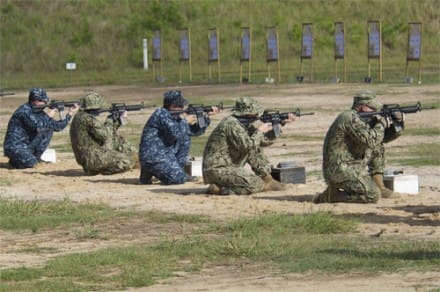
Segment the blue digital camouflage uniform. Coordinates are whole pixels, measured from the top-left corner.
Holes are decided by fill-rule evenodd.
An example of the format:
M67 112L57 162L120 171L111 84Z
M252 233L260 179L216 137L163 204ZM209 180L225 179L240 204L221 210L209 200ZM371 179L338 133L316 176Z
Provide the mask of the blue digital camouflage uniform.
M115 121L109 116L104 123L99 120L94 115L82 110L74 116L70 129L70 135L72 147L77 163L81 165L86 173L90 175L103 174L107 175L124 172L133 169L137 153L135 148L125 139L116 132L121 125L119 121Z
M4 153L9 159L10 164L16 168L30 168L35 166L39 161L42 154L47 148L52 138L54 131L62 131L67 125L71 117L68 113L65 119L57 121L53 119L43 112L33 112L31 103L27 103L20 106L13 114L8 124L7 130L4 141Z
M325 138L323 150L323 171L324 177L329 187L335 189L342 189L347 193L346 202L357 202L368 203L377 201L381 193L379 187L371 180L371 175L377 173L383 173L384 163L385 164L383 139L384 135L384 127L379 123L372 127L361 119L358 113L354 110L349 110L340 114L333 123L329 129ZM328 201L333 201L330 197Z
M190 126L185 119L182 119L176 115L172 115L166 108L158 108L152 115L144 126L139 148L139 158L142 168L147 170L164 184L183 184L186 180L186 176L184 171L184 167L188 159L191 142L191 137L201 135L205 132L206 127L202 128L197 124ZM206 125L210 125L210 120L208 116L204 116Z

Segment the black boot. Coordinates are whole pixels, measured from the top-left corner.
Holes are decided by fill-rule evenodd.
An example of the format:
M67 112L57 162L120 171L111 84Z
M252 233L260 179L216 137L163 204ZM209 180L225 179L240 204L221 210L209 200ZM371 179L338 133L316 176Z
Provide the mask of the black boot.
M141 166L140 178L140 180L139 178L141 184L152 184L152 176L153 176L146 168L142 167Z

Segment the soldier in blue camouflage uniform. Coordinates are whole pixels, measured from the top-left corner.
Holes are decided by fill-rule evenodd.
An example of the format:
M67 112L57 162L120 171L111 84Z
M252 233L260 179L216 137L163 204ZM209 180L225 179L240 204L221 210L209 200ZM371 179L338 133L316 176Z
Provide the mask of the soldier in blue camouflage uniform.
M369 123L360 118L359 113L377 111L383 107L377 100L374 92L367 90L357 93L354 97L352 109L343 112L338 116L329 129L325 138L323 149L323 173L328 186L326 190L313 199L315 203L332 202L375 203L381 197L390 197L395 194L383 185L383 173L385 161L384 155L385 151L383 142L385 129L389 127L390 123L385 117L379 115L375 117L376 123Z
M191 179L184 171L184 167L188 160L192 136L198 136L203 134L210 123L210 119L206 114L204 117L206 126L202 127L197 123L197 119L195 115L189 115L178 112L183 110L187 102L180 91L176 90L165 92L163 102L163 107L156 110L145 124L142 135L139 148L139 158L141 166L140 184L151 184L153 175L164 184L168 185L175 184L182 184ZM213 113L219 112L217 108L213 106ZM177 114L172 112L177 110Z
M45 89L41 88L32 88L29 93L28 102L20 106L13 114L9 122L4 142L4 154L9 158L9 162L12 167L21 169L26 168L31 168L37 165L41 160L41 156L50 143L54 132L62 131L67 125L71 118L79 109L78 105L71 107L68 113L63 120L55 120L56 109L50 109L43 111L34 112L32 106L42 106L50 103Z
M204 152L202 165L203 175L205 183L210 184L208 188L208 194L226 195L232 193L240 195L247 195L259 192L273 190L282 190L286 187L272 178L271 173L271 167L267 157L263 152L262 147L267 146L272 144L275 138L271 123L261 123L257 121L259 116L265 111L254 99L247 97L242 97L236 101L235 109L232 115L223 119L213 131L208 139ZM243 169L247 163L251 166L253 173ZM285 122L291 122L295 120L294 114L289 114L289 119Z
M126 140L116 132L127 117L127 111L123 112L118 120L114 120L110 114L103 123L97 118L100 109L107 108L107 104L102 96L94 92L90 92L81 99L81 110L73 119L70 129L71 144L77 163L82 166L87 175L91 175L102 174L107 175L124 172L133 169L137 160L137 150Z

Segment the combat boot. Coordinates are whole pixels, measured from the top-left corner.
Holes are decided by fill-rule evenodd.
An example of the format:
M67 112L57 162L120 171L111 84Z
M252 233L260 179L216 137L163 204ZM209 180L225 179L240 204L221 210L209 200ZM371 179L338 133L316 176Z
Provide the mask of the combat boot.
M153 176L146 168L142 167L141 166L140 179L139 177L140 183L141 184L145 184L149 185L152 184L152 176Z
M276 191L285 190L285 185L273 179L271 175L266 175L266 176L262 178L264 182L264 187L263 191L269 191L271 190Z
M393 191L385 187L383 180L383 174L379 173L377 173L372 176L372 178L373 182L378 186L381 192L381 197L384 198L393 198L398 197L398 194L393 192Z
M216 184L210 184L207 191L209 194L220 195L229 195L230 192L228 188L222 187L220 187Z
M346 202L347 200L347 193L343 190L330 186L328 186L325 191L321 193L314 196L312 200L315 204L324 203L331 203Z

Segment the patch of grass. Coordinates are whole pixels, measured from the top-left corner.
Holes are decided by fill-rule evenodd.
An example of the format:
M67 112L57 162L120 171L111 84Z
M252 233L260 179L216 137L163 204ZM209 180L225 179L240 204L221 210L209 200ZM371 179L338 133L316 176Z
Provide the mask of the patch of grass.
M190 155L193 156L202 156L204 151L205 146L208 138L208 135L204 134L206 135L203 135L195 137L192 138L191 143Z
M388 238L384 240L377 238L367 238L354 234L358 223L354 220L325 213L305 214L307 215L268 214L254 218L239 220L227 223L216 223L180 240L165 239L159 244L106 249L82 254L72 254L55 258L42 267L3 270L0 276L0 290L24 290L31 287L33 291L121 290L130 287L141 287L153 285L157 280L174 276L178 273L198 271L206 264L238 263L243 260L257 262L266 267L278 268L285 272L324 272L328 273L367 272L389 272L417 270L424 271L440 271L440 243L436 241L406 241L399 238Z
M440 128L438 127L436 128L415 128L405 129L405 132L404 130L403 135L414 136L439 136L440 134Z
M163 224L171 222L179 222L193 224L210 222L207 218L195 215L164 214L156 212L132 212L113 209L104 204L78 204L74 203L67 198L62 201L50 201L46 202L34 200L9 200L0 198L0 229L15 230L29 229L35 232L41 228L54 227L64 224L74 224L81 223L83 227L74 232L77 238L82 239L102 237L98 235L98 231L93 225L93 223L100 222L117 218L122 218L136 216L140 216L154 223L159 223Z
M303 135L293 134L285 135L283 134L277 139L281 141L284 140L292 140L292 139L296 141L323 141L324 137L322 136L317 136Z
M0 228L12 230L26 229L30 229L36 232L39 228L55 227L63 224L79 222L92 222L100 218L108 218L117 214L121 215L122 212L118 213L109 207L103 204L89 204L81 205L73 203L67 197L62 201L53 201L45 202L34 200L27 201L25 200L8 200L0 198Z
M440 165L440 148L438 143L421 143L416 145L410 146L398 146L392 151L388 155L388 160L393 163L402 165L417 166L436 166Z
M289 152L281 154L275 155L273 156L283 157L300 156L315 156L317 155L317 151L298 151L294 152Z
M96 228L91 224L84 224L82 227L74 232L75 236L76 239L80 240L93 239L97 239L99 238L104 239L103 237L99 235L99 230Z
M314 170L312 171L307 171L306 173L306 177L313 177L319 179L323 179L323 175L322 170Z
M32 247L27 247L17 251L15 252L27 253L42 254L57 253L59 250L56 248L50 247L30 246Z
M11 186L11 182L6 178L0 177L0 187L5 186Z

